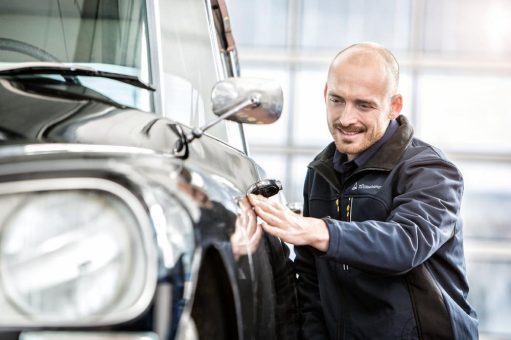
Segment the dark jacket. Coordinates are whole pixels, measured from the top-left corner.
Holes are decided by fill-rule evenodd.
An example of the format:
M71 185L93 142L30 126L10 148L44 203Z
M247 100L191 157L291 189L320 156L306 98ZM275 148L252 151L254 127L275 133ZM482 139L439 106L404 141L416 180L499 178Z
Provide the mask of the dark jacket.
M336 176L332 161L336 144L331 144L310 163L304 187L304 215L325 219L331 237L328 250L325 254L310 247L295 247L296 255L295 265L299 276L299 292L302 303L303 337L307 339L476 339L478 320L467 300L468 287L464 259L462 225L459 212L463 189L463 179L456 167L437 149L413 137L413 130L404 116L399 116L399 129L364 166L358 169L341 184Z

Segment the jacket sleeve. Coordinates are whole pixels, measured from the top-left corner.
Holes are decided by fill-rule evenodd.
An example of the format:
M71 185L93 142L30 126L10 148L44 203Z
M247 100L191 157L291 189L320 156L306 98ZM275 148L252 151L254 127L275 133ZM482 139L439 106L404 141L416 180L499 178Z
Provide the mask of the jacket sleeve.
M458 226L458 216L463 190L463 179L456 166L442 159L438 158L414 162L402 167L394 187L394 196L390 213L386 221L345 222L331 219L325 219L330 233L329 250L322 256L368 271L386 274L398 274L407 272L425 261L453 236Z
M316 271L315 258L317 251L310 247L306 246L294 246L296 256L295 259L295 269L298 276L298 285L297 283L301 315L301 333L303 339L327 339L329 338L321 306L318 284L318 279ZM304 199L303 216L309 216L308 199L308 188L309 174L306 178L304 188Z

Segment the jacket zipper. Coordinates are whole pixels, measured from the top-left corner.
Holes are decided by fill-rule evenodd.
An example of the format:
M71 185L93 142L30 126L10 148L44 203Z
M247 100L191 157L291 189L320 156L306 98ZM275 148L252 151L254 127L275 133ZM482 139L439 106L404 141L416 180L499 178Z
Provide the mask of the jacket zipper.
M350 197L348 199L348 204L346 208L346 221L351 222L351 210L353 199L354 198ZM336 206L338 218L342 221L343 220L342 215L341 209L342 205L342 202L340 197L339 196L336 200ZM348 271L350 266L346 264L342 264L342 267L343 271Z
M315 167L310 167L317 171L331 186L336 191L339 196L336 200L336 207L337 215L340 220L343 220L341 210L341 201L340 197L345 191L345 183L347 183L352 176L359 173L369 171L379 171L388 172L388 169L371 167L372 168L364 168L358 169L353 173L345 179L344 183L338 188L330 178L319 169ZM349 200L349 213L345 216L347 217L347 221L351 222L352 215L353 211L353 198L351 197L347 200ZM342 264L342 271L349 271L349 265L345 264ZM341 287L342 295L346 294L345 293L344 288ZM341 336L344 338L344 328ZM347 319L347 310L345 313ZM345 300L344 295L342 300Z
M352 221L353 203L353 197L349 197L348 200L348 202L346 206L346 221L350 222Z

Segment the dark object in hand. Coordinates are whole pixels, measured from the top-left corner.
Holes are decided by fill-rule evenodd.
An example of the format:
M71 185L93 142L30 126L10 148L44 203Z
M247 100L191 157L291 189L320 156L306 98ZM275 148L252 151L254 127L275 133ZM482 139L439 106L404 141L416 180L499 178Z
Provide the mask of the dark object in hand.
M251 185L247 192L247 194L261 195L268 198L277 194L282 189L282 185L279 180L271 179L262 179Z

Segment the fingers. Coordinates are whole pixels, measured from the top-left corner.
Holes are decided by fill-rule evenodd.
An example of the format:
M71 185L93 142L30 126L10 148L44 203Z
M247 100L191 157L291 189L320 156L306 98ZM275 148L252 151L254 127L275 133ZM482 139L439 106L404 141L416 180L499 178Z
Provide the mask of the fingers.
M284 223L284 220L275 215L268 212L259 207L255 207L255 211L257 215L261 219L268 224L269 224L276 227L285 227L287 223Z
M277 202L273 202L261 196L249 195L249 199L253 206L255 211L260 218L264 220L268 223L275 226L280 226L284 224L285 218L285 208L281 204Z
M283 233L282 229L275 227L263 221L260 224L262 228L266 232L284 241L286 240L282 237L286 234L284 233Z
M271 200L260 195L256 195L250 194L248 196L249 200L253 207L254 206L260 206L264 208L272 211L276 213L276 212L284 210L285 207L283 205L276 201Z
M252 195L248 195L249 200L253 207L257 215L262 220L259 224L264 230L266 232L288 243L293 237L293 232L292 228L293 222L287 214L287 208L278 202L275 202L261 196Z

